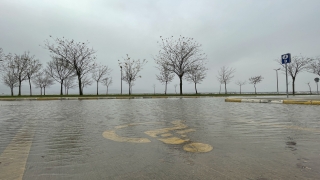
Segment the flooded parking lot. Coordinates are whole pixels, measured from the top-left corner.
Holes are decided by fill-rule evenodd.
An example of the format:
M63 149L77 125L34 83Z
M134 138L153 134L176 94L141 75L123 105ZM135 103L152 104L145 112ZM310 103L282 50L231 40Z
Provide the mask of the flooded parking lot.
M319 106L275 104L225 103L223 98L189 98L185 99L171 98L167 99L95 100L38 101L0 102L0 179L22 179L26 180L47 179L166 179L243 179L256 180L279 179L320 179L320 121Z

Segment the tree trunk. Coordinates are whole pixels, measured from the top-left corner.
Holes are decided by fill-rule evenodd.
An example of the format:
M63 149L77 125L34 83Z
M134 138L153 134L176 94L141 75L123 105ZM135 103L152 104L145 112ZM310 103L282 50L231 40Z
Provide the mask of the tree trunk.
M30 92L30 96L32 96L32 92L31 81L29 77L28 76L29 84Z
M42 86L40 89L41 92L40 93L41 97L42 95Z
M19 87L18 96L21 96L21 83L22 83L19 79Z
M219 95L221 92L221 82L220 84Z
M81 95L83 95L82 85L80 76L78 74L78 78L79 90L79 95L83 96Z
M86 85L82 84L81 89L82 94L83 93L84 87Z
M295 95L295 78L292 78L292 85L293 95Z
M61 80L60 95L63 95L63 80Z
M182 95L183 94L182 89L182 76L179 76L180 82L180 95Z
M67 89L67 93L66 93L68 96L68 87Z
M13 93L13 87L11 87L11 96L15 95Z
M226 81L225 83L225 94L227 94Z
M195 89L197 95L197 91L196 82L195 84Z
M312 94L311 89L310 83L309 85L308 83L310 94Z
M166 80L165 89L165 94L166 96L167 88L167 82Z
M256 94L257 94L256 91L256 87L254 83L255 93Z
M241 93L241 84L240 86L240 95Z
M107 90L106 94L108 94L108 87L107 85Z
M96 92L98 96L98 81L97 82L97 91L96 89L97 92Z
M45 86L44 88L44 96L45 94Z
M129 95L131 95L131 82L129 82Z

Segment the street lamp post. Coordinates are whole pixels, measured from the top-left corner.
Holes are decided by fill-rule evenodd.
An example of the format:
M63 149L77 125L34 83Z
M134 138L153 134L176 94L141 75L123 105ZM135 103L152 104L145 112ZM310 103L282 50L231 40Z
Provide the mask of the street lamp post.
M122 94L122 66L120 66L121 70L121 96Z
M280 68L276 69L273 69L276 71L277 85L277 92L279 95L278 84L278 70L280 70Z
M318 77L314 79L317 85L317 94L319 94L318 87L319 78Z

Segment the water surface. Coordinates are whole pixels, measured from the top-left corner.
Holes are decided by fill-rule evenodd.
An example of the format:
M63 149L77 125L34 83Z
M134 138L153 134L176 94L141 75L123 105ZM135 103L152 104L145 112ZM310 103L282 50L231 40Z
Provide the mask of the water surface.
M18 138L32 138L32 143L25 167L23 179L136 179L320 179L320 121L319 106L252 103L225 103L223 98L188 98L184 99L171 98L167 99L94 100L36 101L0 101L0 153L4 158L4 153L16 138L18 133L23 129L30 132L30 136ZM127 141L120 142L115 139L103 137L103 133L112 131L119 137L135 139L140 138L147 139L151 142L140 143ZM183 147L192 143L202 143L214 148L207 152L189 152ZM185 140L179 144L164 140L173 137ZM155 135L146 132L152 132L158 129L167 131Z

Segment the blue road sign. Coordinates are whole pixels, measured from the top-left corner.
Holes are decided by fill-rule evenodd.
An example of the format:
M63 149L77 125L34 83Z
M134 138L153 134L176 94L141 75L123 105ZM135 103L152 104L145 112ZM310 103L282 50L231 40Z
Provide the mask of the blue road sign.
M285 54L284 53L281 57L282 60L282 64L291 63L291 54L289 53Z

